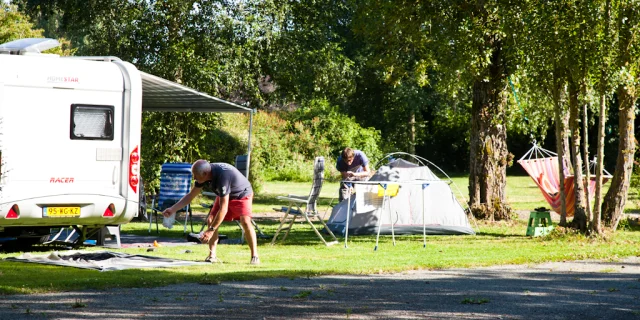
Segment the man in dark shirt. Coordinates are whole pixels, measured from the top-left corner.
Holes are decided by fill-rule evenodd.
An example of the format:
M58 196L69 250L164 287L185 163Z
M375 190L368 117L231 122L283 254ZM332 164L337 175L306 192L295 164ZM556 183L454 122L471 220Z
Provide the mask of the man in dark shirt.
M340 172L343 181L348 180L367 180L371 173L369 166L369 161L364 152L346 147L336 161L336 170ZM352 192L353 184L349 183L341 182L339 190L339 202L340 202L347 198Z
M205 185L209 184L217 196L207 220L208 229L200 235L200 241L209 245L210 253L204 261L215 263L221 262L216 255L216 248L218 241L218 228L223 221L239 220L244 231L245 237L251 252L251 264L259 264L260 262L257 251L257 237L251 219L253 192L252 187L247 178L232 165L225 163L210 163L205 160L197 160L192 166L192 172L195 183L191 191L171 207L162 212L165 217L175 214L176 210L185 206L197 196Z

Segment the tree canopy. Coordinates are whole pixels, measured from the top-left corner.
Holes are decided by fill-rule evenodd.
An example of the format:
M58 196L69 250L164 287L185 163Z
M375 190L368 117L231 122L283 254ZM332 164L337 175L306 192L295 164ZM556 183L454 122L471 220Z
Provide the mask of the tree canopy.
M292 159L310 160L316 152L335 157L346 145L364 150L374 158L391 151L405 151L419 154L447 170L470 173L470 207L476 216L494 219L510 219L511 213L505 197L506 173L516 154L522 154L534 139L555 149L578 169L590 161L588 155L598 154L598 175L605 166L619 175L603 204L607 225L615 225L616 214L623 207L633 162L634 145L632 141L638 82L638 0L534 0L432 1L334 0L312 1L261 0L149 1L15 0L16 5L38 29L32 36L65 37L80 55L113 55L134 63L139 69L261 111L259 118L272 132L262 131L257 139L277 139L279 143L256 141L258 161L252 161L273 178L282 167L283 156L268 153L269 145L289 149ZM234 135L225 136L222 132L233 132L248 119L232 119L215 115L145 113L143 121L143 151L154 163L167 159L185 161L204 155L222 157L212 145L240 153L246 142ZM575 170L578 213L585 213L578 227L598 231L599 207L591 215L580 170ZM23 18L12 18L12 28L31 25ZM619 140L617 159L602 150L613 149ZM620 117L616 125L607 120L609 113ZM5 15L18 13L3 5ZM286 133L301 137L295 140L286 139ZM608 134L605 128L618 128ZM164 142L159 135L172 138Z

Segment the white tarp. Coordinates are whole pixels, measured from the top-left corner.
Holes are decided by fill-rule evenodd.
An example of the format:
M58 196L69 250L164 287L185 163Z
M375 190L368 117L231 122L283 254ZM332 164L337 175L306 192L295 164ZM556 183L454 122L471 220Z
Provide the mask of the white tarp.
M55 265L97 270L102 271L110 271L137 268L147 268L170 267L201 265L209 265L209 263L173 259L141 255L132 255L124 253L105 251L73 251L56 252L40 255L34 255L30 253L25 253L17 257L9 257L4 260L9 261L27 262Z

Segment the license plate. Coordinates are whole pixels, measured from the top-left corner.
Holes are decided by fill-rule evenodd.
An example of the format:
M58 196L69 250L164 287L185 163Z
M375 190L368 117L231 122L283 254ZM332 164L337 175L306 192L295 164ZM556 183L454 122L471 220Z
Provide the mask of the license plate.
M76 217L80 216L80 207L44 207L43 210L43 215L47 217Z

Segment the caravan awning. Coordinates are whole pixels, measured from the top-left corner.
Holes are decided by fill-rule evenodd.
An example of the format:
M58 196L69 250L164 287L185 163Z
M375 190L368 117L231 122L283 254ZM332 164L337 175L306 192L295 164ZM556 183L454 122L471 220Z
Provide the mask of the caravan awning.
M252 109L235 104L206 94L165 79L144 72L140 72L142 80L143 93L142 102L142 111L155 111L202 112L215 112L238 113L251 113Z

